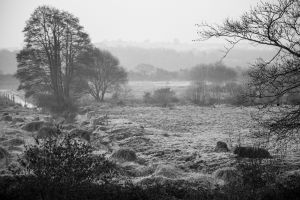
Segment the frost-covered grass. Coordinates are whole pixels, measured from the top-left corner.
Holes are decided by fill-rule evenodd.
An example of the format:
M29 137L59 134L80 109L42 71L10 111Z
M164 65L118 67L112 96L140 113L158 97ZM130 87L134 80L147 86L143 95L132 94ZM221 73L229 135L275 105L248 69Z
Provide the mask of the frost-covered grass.
M216 106L216 108L211 107L185 106L178 105L172 108L166 108L147 106L140 106L110 107L106 109L102 107L101 112L107 113L110 117L110 124L117 122L120 127L132 126L143 127L143 132L141 135L127 138L116 143L120 146L132 148L136 150L138 155L149 161L149 163L171 163L188 171L202 171L204 172L213 170L222 166L231 166L234 156L231 152L227 153L217 153L213 151L217 141L223 141L227 143L230 149L239 144L244 145L253 145L254 142L249 135L255 124L251 117L251 112L256 112L256 108L246 107L233 107L224 105ZM123 123L121 119L127 119Z
M253 107L236 107L224 105L218 105L215 107L202 107L190 105L177 105L171 108L167 108L148 106L141 104L133 106L115 106L105 104L92 104L84 107L90 112L78 116L74 126L82 129L94 131L91 139L92 143L95 147L95 152L107 152L109 157L116 149L125 148L133 149L136 153L138 162L148 166L154 166L158 164L170 164L176 166L188 173L193 172L210 173L218 168L232 166L235 161L235 156L232 152L233 148L238 145L247 146L254 146L262 142L256 140L251 137L253 131L257 130L257 125L250 115L256 113L257 109ZM14 124L6 122L0 122L1 129L0 136L3 140L1 143L6 144L8 140L15 138L21 138L25 143L32 142L32 133L22 130L20 124ZM23 113L19 113L19 117L23 117L26 123L31 122L35 116L39 116L42 121L44 116L31 110ZM215 145L219 141L226 142L231 151L226 153L220 152L214 152ZM108 116L107 124L98 127L91 126L90 122L105 115Z

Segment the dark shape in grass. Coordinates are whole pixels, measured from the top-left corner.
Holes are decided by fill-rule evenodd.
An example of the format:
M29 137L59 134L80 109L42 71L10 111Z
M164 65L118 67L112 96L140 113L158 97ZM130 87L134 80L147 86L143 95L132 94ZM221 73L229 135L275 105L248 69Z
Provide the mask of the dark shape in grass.
M237 154L238 157L245 158L271 158L271 156L269 152L266 149L254 147L235 147L234 152L232 153Z
M125 148L124 149L120 149L114 152L111 156L111 158L116 159L122 161L135 161L137 158L136 154L133 150Z
M217 152L228 152L229 150L226 143L221 141L218 141L217 143L214 151Z

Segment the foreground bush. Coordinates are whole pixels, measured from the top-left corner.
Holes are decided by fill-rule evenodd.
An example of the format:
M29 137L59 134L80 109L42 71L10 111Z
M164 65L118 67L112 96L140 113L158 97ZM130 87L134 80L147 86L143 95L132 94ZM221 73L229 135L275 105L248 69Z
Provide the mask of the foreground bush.
M300 192L299 183L296 188L294 187L283 187L281 182L276 181L277 178L282 169L279 163L275 160L266 160L264 161L260 159L243 159L238 161L236 168L238 173L239 178L235 181L231 181L224 185L220 187L218 191L213 196L218 195L218 199L224 199L229 200L233 199L242 200L283 200L287 199L291 200L295 200L299 199Z
M256 147L243 147L239 146L235 148L233 153L237 155L238 157L247 158L262 158L260 159L267 158L271 158L271 156L269 152L265 149Z
M114 164L106 160L104 156L97 156L92 154L92 147L87 143L78 140L69 135L61 136L59 137L50 137L45 140L37 140L37 144L25 147L24 157L19 159L19 163L23 166L25 173L33 175L35 183L37 184L32 186L41 193L42 199L52 199L52 195L56 193L60 194L62 189L67 193L74 190L96 181L103 183L108 183L116 173ZM56 135L62 134L59 131Z

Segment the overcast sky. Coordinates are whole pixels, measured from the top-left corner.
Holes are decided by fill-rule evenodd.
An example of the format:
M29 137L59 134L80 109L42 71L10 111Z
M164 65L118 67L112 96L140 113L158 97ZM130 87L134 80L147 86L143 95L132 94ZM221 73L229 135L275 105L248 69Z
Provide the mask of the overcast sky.
M104 40L118 40L140 42L144 41L157 42L172 42L175 40L185 43L191 43L193 39L197 38L195 24L205 21L212 23L218 23L227 17L235 18L241 15L245 11L249 10L250 6L254 6L261 0L0 0L0 48L19 47L23 46L23 35L22 31L26 21L30 16L34 9L40 5L50 5L70 12L80 19L80 24L85 27L85 31L89 34L93 42L100 42Z

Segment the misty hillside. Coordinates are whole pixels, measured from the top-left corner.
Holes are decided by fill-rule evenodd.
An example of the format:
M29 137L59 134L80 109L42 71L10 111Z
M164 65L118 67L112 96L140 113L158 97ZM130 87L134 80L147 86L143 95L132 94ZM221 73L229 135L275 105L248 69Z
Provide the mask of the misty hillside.
M194 46L174 43L165 43L161 44L157 43L130 43L120 41L122 42L104 42L94 44L98 47L109 51L120 59L121 64L128 69L132 69L143 62L165 70L169 70L173 71L192 67L200 63L211 63L218 62L224 55L224 47L216 44L206 45L199 45L199 48L195 42ZM260 57L266 59L271 57L275 54L272 50L249 48L249 46L242 46L232 49L231 51L223 61L227 65L231 67L241 66L242 67L247 67L254 60Z
M200 49L200 44L198 49L191 49L194 47L192 46L168 43L170 44L148 43L112 42L104 42L95 44L98 48L109 50L114 55L119 58L121 65L128 69L132 69L142 63L149 64L161 69L173 71L181 69L189 68L201 63L213 63L219 61L224 54L222 46L211 45ZM223 62L230 67L237 67L235 66L247 67L249 63L259 57L268 58L274 54L271 50L240 47L237 47L231 51ZM11 51L4 49L0 51L0 69L3 73L8 74L15 73L17 67L16 56L17 51Z

